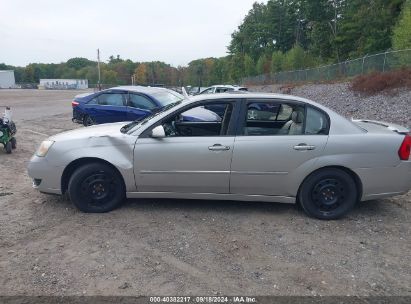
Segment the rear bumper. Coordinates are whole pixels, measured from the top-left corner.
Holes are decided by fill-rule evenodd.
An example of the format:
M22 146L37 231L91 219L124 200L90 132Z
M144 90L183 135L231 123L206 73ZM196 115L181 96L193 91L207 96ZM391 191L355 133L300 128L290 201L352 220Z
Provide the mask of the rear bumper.
M361 200L363 201L388 197L404 194L411 190L411 160L409 161L401 161L399 165L395 167L383 168L367 168L355 170L362 182L363 186L363 195Z
M75 108L73 108L73 116L72 121L75 123L83 124L81 123L83 123L83 119L84 115L79 111Z

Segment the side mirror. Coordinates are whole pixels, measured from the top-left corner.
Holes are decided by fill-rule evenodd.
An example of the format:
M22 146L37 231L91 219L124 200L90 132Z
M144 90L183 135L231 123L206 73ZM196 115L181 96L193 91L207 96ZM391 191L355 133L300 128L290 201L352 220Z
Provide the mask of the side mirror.
M154 138L164 138L166 136L165 133L164 127L161 125L160 125L156 127L151 131L151 137Z

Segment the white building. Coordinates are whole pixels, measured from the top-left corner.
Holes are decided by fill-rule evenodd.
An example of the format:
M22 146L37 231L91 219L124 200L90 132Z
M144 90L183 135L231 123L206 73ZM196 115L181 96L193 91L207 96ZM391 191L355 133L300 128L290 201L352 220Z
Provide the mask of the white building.
M48 89L87 89L88 87L88 80L86 79L40 79L40 81L39 88Z
M15 80L14 71L12 70L0 70L0 89L5 89L14 88L15 86Z

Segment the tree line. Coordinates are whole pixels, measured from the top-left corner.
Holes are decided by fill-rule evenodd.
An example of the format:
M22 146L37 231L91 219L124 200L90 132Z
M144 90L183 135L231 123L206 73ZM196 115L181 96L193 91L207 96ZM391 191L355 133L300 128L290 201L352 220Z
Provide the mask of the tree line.
M101 83L116 85L130 84L132 75L136 84L147 85L161 84L171 86L180 86L184 85L203 86L220 83L237 83L244 77L290 70L300 69L338 62L386 50L411 48L411 0L270 0L265 4L256 2L232 36L227 56L219 58L205 58L192 61L186 66L174 67L161 61L147 62L134 62L128 59L122 59L119 55L110 57L107 62L101 63ZM98 83L97 62L84 58L72 58L66 62L58 64L31 63L25 67L17 67L0 64L0 69L14 69L17 83L38 83L40 78L71 78L88 79L91 84Z
M247 76L266 73L274 73L289 70L301 69L339 62L393 49L403 49L411 47L411 0L269 0L267 4L255 3L241 25L232 35L232 39L229 49L230 55L242 58L244 65L239 73L243 72L243 76Z

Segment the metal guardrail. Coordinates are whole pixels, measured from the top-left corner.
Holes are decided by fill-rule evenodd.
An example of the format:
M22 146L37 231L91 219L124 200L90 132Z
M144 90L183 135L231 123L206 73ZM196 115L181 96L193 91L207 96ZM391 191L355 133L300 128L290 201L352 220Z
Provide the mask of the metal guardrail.
M383 72L411 66L411 49L404 49L406 50L389 51L371 55L365 55L364 57L346 61L335 64L299 70L287 71L269 74L257 75L259 76L246 77L242 79L242 84L247 85L280 84L306 82L319 82L330 81L353 77L374 72Z

